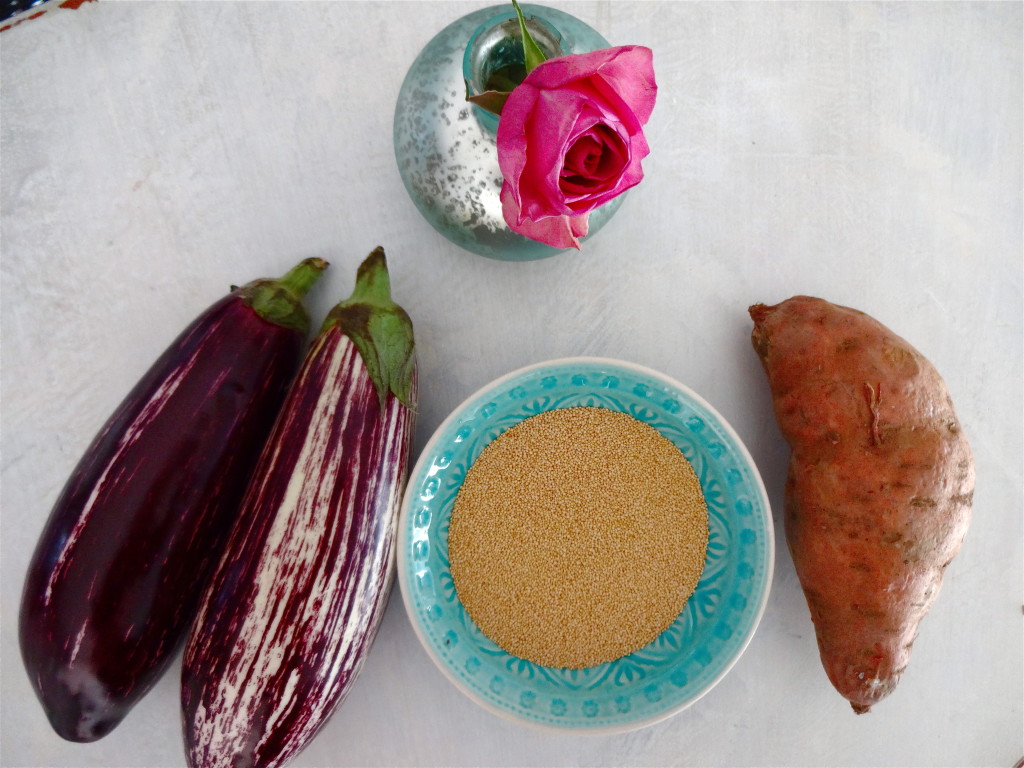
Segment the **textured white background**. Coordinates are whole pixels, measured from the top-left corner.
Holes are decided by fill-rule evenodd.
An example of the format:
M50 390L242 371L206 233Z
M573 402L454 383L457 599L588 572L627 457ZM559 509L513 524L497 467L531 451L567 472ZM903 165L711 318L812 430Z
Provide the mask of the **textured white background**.
M699 703L660 725L612 737L559 735L527 729L481 710L454 689L421 651L396 594L366 667L348 700L295 765L601 765L1010 766L1022 755L1022 12L1021 3L642 3L602 0L556 3L601 30L613 44L636 43L653 47L661 93L649 130L647 177L585 252L529 264L499 263L461 252L428 227L405 195L390 145L393 104L407 67L437 30L484 3L228 2L102 2L55 12L0 34L2 220L2 764L30 766L182 766L176 666L109 737L89 746L63 742L51 733L20 666L15 617L27 558L57 493L91 437L138 376L184 325L234 283L280 272L304 256L324 256L333 264L312 298L317 318L349 292L356 263L377 243L387 248L396 296L414 318L421 365L421 407L416 452L447 413L478 386L518 366L554 357L584 354L620 357L659 369L701 392L736 428L757 461L778 511L787 453L774 422L763 375L749 342L748 305L806 292L865 310L911 340L944 374L976 453L978 478L973 528L921 633L908 671L894 696L858 718L831 688L820 667L807 610L780 534L774 588L763 623L735 669Z

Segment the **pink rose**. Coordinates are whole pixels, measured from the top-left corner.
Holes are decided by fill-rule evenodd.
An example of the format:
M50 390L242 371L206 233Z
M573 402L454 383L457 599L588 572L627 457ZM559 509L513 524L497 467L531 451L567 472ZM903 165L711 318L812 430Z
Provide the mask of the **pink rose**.
M653 109L657 92L650 49L641 46L624 46L550 59L536 66L509 95L501 112L497 134L498 160L504 179L501 195L504 217L512 230L557 248L580 247L579 238L587 234L589 212L639 183L643 177L641 161L650 151L642 130Z

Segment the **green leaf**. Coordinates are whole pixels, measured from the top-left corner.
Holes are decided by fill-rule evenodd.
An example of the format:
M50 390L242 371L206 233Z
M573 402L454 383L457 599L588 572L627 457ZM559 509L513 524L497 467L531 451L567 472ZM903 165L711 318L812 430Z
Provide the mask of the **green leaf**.
M493 114L500 115L506 101L510 93L506 91L489 90L477 95L470 95L469 87L467 82L467 91L466 100Z
M524 56L526 72L529 73L538 65L546 60L544 53L536 43L528 31L525 19L517 0L511 0L516 11L519 20L523 43Z

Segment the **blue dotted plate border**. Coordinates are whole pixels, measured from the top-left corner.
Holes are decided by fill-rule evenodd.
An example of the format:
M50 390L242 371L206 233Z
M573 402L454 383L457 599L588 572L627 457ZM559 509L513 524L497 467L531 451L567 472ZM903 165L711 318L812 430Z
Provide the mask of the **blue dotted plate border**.
M480 704L505 717L536 726L567 730L624 731L654 723L692 704L714 686L742 654L761 618L770 588L774 557L774 537L768 500L758 471L738 436L714 409L689 389L655 371L626 362L596 358L572 358L533 365L500 378L463 402L435 432L410 475L400 519L397 555L399 585L412 625L431 658L457 687ZM468 469L486 445L516 423L543 411L578 406L595 406L626 413L654 427L681 449L698 474L709 510L709 542L704 572L695 592L676 621L646 647L613 662L580 670L549 668L507 654L481 633L459 602L449 570L447 541L452 505Z

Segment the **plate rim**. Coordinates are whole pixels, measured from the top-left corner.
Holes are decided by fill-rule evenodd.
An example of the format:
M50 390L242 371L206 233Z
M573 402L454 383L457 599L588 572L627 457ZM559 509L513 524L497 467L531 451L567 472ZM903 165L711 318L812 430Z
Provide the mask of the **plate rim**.
M408 475L399 513L395 552L398 585L406 615L421 646L433 663L460 692L481 707L505 720L547 732L604 735L623 733L651 726L668 719L693 705L718 685L744 654L757 631L765 613L773 584L776 548L772 509L760 470L745 444L728 420L703 397L687 385L653 368L626 360L599 356L566 356L546 360L519 367L480 386L457 404L437 426L423 447ZM408 559L400 555L407 550L409 509L412 504L412 481L431 457L437 444L450 425L487 392L501 387L504 383L539 369L576 364L601 365L629 369L661 381L685 394L715 418L723 430L733 441L741 457L750 469L755 488L765 511L765 585L748 631L732 657L714 677L691 699L651 716L633 721L585 728L544 722L520 717L516 713L497 706L464 685L433 650L417 620L410 596Z

